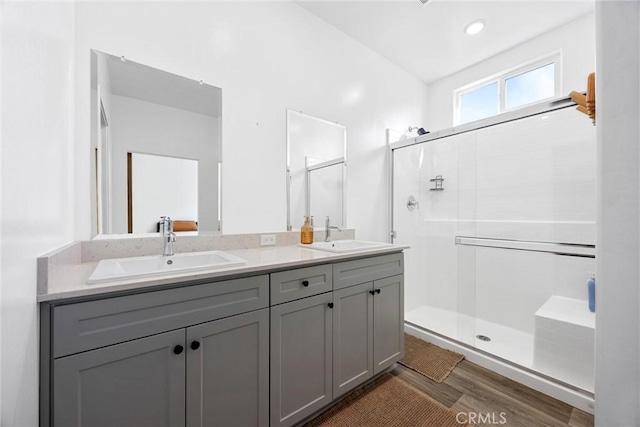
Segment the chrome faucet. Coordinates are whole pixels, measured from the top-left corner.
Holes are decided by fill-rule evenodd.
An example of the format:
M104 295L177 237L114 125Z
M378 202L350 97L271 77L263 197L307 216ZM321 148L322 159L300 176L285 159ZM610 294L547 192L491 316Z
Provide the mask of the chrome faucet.
M330 230L333 229L337 230L337 231L341 232L342 230L340 227L336 226L330 225L330 217L326 215L325 224L325 228L326 232L325 237L325 242L330 242Z
M164 244L163 256L173 256L174 254L173 243L177 241L176 235L173 231L173 222L170 217L162 216L160 223L160 232L162 236Z

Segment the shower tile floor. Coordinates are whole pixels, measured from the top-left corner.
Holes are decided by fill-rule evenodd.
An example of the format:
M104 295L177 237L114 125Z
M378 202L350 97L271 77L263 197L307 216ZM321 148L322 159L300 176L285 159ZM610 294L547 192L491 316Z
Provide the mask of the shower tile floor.
M534 341L534 336L518 330L449 310L423 305L405 313L405 321L474 347L526 368L533 369ZM593 385L569 375L563 377L557 373L553 376L559 380L591 392L593 392ZM491 338L491 341L483 341L477 338L476 335L483 335Z

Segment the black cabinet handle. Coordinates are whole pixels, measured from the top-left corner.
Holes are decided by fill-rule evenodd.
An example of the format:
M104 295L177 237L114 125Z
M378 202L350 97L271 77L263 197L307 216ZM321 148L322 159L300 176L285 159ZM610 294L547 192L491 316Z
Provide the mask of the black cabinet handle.
M381 290L380 289L376 289L375 292L379 294L380 294Z
M303 279L302 284L304 287L308 287L309 286L309 282L308 280L304 280Z
M372 295L376 294L375 293L375 292L376 291L372 290L368 292Z
M331 310L334 306L334 303L328 303L328 306Z
M177 355L181 354L183 352L184 348L184 347L180 345L176 345L173 350L173 353Z
M198 341L192 341L190 346L192 350L197 350L200 346L200 342Z

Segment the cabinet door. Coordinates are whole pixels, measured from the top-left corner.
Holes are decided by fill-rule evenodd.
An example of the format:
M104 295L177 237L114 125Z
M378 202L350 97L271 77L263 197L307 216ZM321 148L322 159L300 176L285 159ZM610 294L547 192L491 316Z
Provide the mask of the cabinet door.
M404 356L404 336L403 332L404 320L403 274L374 281L374 375L388 368Z
M264 309L187 328L187 425L195 426L267 426L269 421L268 415L269 383L269 309Z
M182 329L57 359L54 362L54 425L59 426L173 426L185 426L185 331Z
M333 299L331 292L279 305L271 308L271 426L289 426L295 424L332 401L332 311Z
M373 344L374 340L373 329L373 281L339 290L334 292L334 301L335 305L333 313L333 348L334 352L333 369L333 395L334 399L357 386L373 376Z

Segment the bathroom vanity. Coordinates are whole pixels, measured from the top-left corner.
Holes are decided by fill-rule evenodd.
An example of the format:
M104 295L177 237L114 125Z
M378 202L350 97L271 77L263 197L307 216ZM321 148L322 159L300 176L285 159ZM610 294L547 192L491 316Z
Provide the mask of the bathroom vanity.
M110 425L291 426L308 418L351 390L392 366L403 354L403 247L388 246L367 251L335 254L294 247L230 251L249 260L247 265L196 275L99 288L79 284L74 291L41 295L41 425L67 426L82 425Z

